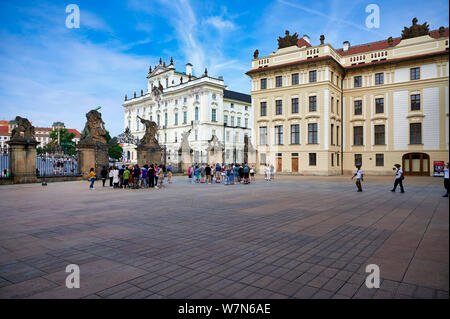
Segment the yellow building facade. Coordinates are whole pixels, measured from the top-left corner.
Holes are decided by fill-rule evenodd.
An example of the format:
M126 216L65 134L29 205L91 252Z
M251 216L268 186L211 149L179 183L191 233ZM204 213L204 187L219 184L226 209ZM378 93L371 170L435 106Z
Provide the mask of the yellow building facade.
M352 46L346 41L341 49L335 49L321 38L318 46L311 46L309 36L299 38L286 32L285 38L279 38L279 49L265 57L259 57L259 52L255 51L252 67L247 73L252 79L252 105L254 112L254 143L257 147L257 167L261 170L264 164L273 165L277 173L295 173L307 175L331 175L348 174L354 171L356 164L361 164L365 174L385 175L392 174L393 164L400 163L408 175L432 175L435 162L448 161L449 133L448 103L449 69L449 29L442 27L438 30L429 31L425 25L418 25L415 18L411 27L405 29L401 37L360 45Z

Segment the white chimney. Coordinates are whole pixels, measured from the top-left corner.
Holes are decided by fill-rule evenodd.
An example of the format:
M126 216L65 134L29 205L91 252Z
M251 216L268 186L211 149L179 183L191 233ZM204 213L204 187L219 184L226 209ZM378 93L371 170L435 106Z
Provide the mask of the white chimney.
M350 46L350 42L348 41L344 41L343 44L343 50L344 52L348 51L348 50Z
M186 75L192 75L192 65L191 63L187 63L186 66Z
M310 37L309 36L305 34L304 36L303 34L303 39L310 44Z

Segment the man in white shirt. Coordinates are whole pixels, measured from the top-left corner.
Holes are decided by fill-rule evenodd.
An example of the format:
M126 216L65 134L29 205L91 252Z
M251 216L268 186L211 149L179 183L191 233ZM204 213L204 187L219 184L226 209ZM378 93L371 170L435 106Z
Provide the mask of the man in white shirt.
M396 176L394 184L394 188L390 191L395 192L397 186L399 185L401 190L401 193L403 193L405 192L403 187L403 183L402 183L404 178L403 174L403 170L401 169L401 165L397 164L393 165L397 168ZM394 169L395 171L395 168Z
M356 191L358 192L362 192L362 188L361 181L363 181L363 173L360 165L358 165L356 166L357 170L353 176L352 175L352 179L356 177L356 185L358 190Z

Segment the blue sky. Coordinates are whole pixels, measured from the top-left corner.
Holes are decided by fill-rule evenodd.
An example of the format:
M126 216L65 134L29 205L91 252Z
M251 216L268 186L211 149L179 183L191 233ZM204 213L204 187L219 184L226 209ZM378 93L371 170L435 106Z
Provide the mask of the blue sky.
M341 1L337 0L313 1L280 0L270 1L196 1L192 0L64 1L2 1L0 5L0 119L8 120L18 115L28 117L35 126L49 126L55 121L64 121L67 126L83 130L86 112L99 105L108 130L115 136L123 131L123 113L121 105L125 94L129 96L146 88L146 76L149 65L155 66L161 56L167 63L172 55L178 70L184 70L185 63L190 62L194 65L194 73L201 74L206 66L211 76L223 76L229 89L250 93L250 79L245 75L256 48L262 57L277 49L277 37L284 34L285 30L309 35L313 45L318 44L320 35L324 33L326 42L339 49L346 39L353 45L399 36L404 25L410 26L412 17L417 17L420 24L427 20L432 30L448 24L449 1L438 0L378 1ZM80 9L80 29L68 29L65 25L67 4L76 3ZM380 29L365 28L366 6L373 3L380 7Z

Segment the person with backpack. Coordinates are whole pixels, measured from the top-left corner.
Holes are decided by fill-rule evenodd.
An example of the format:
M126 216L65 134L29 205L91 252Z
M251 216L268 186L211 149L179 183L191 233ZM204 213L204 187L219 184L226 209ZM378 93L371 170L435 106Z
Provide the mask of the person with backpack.
M172 173L173 169L171 164L170 162L167 168L167 172L168 184L171 184Z
M148 172L148 166L149 165L145 164L142 170L142 178L143 186L144 188L148 188L149 181Z
M361 165L358 165L356 166L357 170L354 175L353 175L351 179L353 180L356 176L356 180L357 192L362 192L361 180L362 182L363 180L363 173L361 169Z
M120 188L124 187L123 186L124 179L123 174L125 170L125 165L122 165L121 169L119 171L119 181L120 179L119 184Z
M125 189L129 187L129 183L130 175L131 175L130 171L128 167L127 167L125 168L124 169L123 176L123 180L122 185L124 190Z
M205 168L206 180L206 184L211 184L211 168L208 163Z
M219 183L220 183L221 179L221 175L222 169L219 163L217 163L216 166L215 170L216 174L216 182Z
M155 169L154 164L151 164L149 169L148 172L149 186L150 188L154 188L155 184L155 177L154 179L155 173Z
M390 191L394 193L398 185L400 186L401 192L401 193L405 193L403 185L404 176L403 175L403 171L400 164L395 164L393 170L397 169L396 174L396 176L393 189Z
M250 169L247 164L246 162L243 169L244 179L244 184L249 184L250 182L249 177Z

